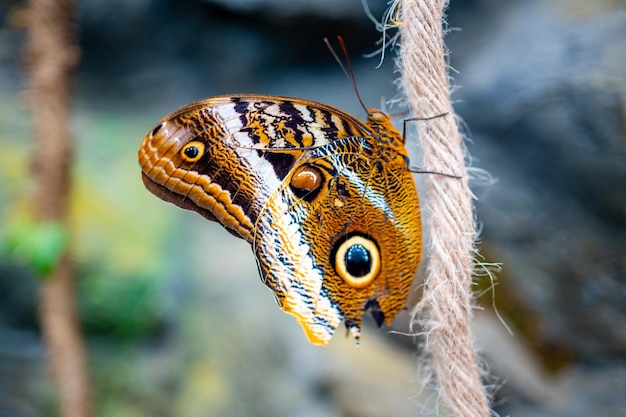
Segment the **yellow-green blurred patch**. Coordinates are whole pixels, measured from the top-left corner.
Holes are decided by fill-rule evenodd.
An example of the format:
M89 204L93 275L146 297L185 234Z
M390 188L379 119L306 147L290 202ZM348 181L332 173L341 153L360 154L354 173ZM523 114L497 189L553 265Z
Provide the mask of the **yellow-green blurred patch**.
M112 273L120 275L142 273L157 276L164 268L164 260L160 253L172 225L167 215L168 207L151 196L143 187L137 162L137 150L145 132L145 126L111 113L104 113L81 118L77 123L80 134L76 139L76 165L70 211L76 245L72 249L79 262L89 263L92 259L105 260Z

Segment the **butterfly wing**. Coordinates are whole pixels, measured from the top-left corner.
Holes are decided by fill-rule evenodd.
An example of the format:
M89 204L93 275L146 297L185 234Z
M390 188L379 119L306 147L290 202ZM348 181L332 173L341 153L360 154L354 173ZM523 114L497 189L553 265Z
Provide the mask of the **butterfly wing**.
M312 343L326 345L337 327L344 321L358 343L362 316L366 310L370 311L379 325L387 323L403 308L421 257L421 230L418 199L412 176L406 169L406 161L399 155L382 165L366 138L350 137L333 142L309 152L301 158L281 186L270 197L258 221L254 243L254 249L264 281L274 291L282 308L296 317ZM297 179L303 172L319 179L302 188Z
M196 211L210 220L218 221L233 234L251 242L258 215L271 193L278 187L307 148L320 146L340 138L365 134L363 124L349 115L324 104L302 100L270 96L251 95L247 96L222 96L190 103L167 116L145 137L138 154L144 183L148 189L160 198L184 208Z
M367 126L346 113L324 104L303 100L269 96L250 95L217 97L192 103L165 117L145 138L139 151L142 178L147 188L160 198L219 222L233 234L252 243L263 280L274 292L282 308L296 317L312 342L325 345L343 319L358 341L362 316L365 310L371 311L379 324L388 323L403 306L420 258L420 234L419 203L411 174L407 170L406 153L400 137L385 116L376 133L374 117ZM383 132L394 131L390 137Z

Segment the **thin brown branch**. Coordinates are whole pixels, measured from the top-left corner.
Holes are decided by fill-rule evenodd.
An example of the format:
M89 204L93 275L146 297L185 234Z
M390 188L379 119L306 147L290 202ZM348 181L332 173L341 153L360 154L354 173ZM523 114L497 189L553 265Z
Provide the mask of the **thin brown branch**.
M70 168L72 157L72 148L68 122L71 82L78 59L78 50L76 43L75 5L72 0L31 0L28 15L28 40L26 57L29 73L30 88L27 96L32 107L35 141L34 156L34 176L35 180L34 213L37 220L67 223L67 202L70 185ZM40 319L43 336L47 346L48 363L59 397L62 417L85 417L91 414L91 391L87 377L85 349L77 318L74 296L74 271L66 253L51 275L42 280L40 295Z

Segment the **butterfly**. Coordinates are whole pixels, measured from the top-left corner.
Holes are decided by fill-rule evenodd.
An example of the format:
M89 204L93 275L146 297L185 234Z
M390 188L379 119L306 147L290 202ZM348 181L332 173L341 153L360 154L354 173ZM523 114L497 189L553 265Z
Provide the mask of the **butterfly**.
M370 312L378 325L389 324L398 312L403 309L421 258L421 225L419 201L403 137L384 112L368 108L367 122L363 122L332 106L308 100L264 95L228 95L195 101L164 117L144 138L138 154L144 184L149 191L164 200L218 222L232 234L251 243L262 280L272 291L281 309L295 317L312 343L326 346L342 321L359 345L363 313Z

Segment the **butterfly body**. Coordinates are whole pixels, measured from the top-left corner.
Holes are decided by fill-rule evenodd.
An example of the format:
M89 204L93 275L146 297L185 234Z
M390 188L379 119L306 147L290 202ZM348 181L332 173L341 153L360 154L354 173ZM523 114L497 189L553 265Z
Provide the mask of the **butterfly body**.
M317 102L272 96L243 95L216 97L191 103L166 116L145 138L138 154L145 186L160 198L219 222L233 234L251 243L263 281L272 290L283 310L293 315L302 326L311 342L326 345L342 320L358 341L363 312L370 311L379 325L390 322L404 304L421 256L421 228L419 202L402 137L385 114L371 108L367 124L342 111Z

